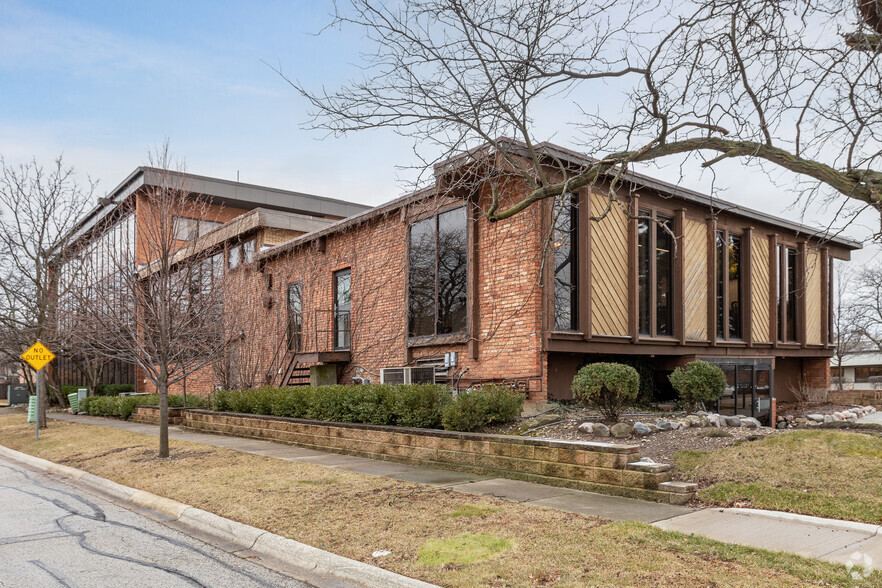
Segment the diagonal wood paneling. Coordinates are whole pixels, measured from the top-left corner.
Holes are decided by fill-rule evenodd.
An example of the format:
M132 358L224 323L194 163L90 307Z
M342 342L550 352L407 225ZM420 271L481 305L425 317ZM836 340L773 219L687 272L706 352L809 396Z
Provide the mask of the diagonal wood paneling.
M606 218L592 224L591 281L592 302L591 309L593 334L606 335L628 335L628 264L627 245L628 223L627 217L619 207L614 205ZM592 216L600 216L604 211L607 201L601 193L591 198Z
M704 340L708 339L707 328L707 297L708 293L707 274L707 229L704 223L692 220L686 219L684 229L684 243L683 247L684 263L684 294L686 338L690 340Z
M805 293L806 299L806 342L811 345L821 344L821 300L822 294L820 256L818 250L810 249L806 251L806 289Z
M757 342L770 342L769 327L770 323L769 292L769 239L759 236L753 236L751 243L751 279L752 283L751 290L752 317L750 317L753 340Z

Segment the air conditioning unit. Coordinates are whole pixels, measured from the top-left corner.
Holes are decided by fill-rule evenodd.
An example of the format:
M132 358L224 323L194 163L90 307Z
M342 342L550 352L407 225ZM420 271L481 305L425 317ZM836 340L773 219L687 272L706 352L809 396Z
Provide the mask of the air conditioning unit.
M423 367L408 367L386 368L381 368L381 384L435 384L435 368L431 366Z

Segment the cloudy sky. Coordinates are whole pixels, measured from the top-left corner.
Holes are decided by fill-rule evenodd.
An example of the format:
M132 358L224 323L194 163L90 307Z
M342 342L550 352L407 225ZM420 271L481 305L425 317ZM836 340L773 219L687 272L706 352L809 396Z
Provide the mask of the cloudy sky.
M99 180L100 192L109 191L146 159L147 153L168 139L175 154L186 159L188 172L253 183L341 198L374 205L407 191L413 172L399 167L417 164L409 141L383 131L334 138L306 129L307 105L272 67L314 88L338 86L358 73L359 52L367 47L355 31L317 33L330 21L331 1L227 1L143 2L94 0L36 1L3 0L0 4L0 152L9 163L31 159L47 162L60 153L82 174ZM815 225L828 223L839 204L792 209L794 178L777 173L771 182L765 173L730 163L710 175L694 165L672 165L647 172L749 207ZM572 124L577 109L555 106L537 114L537 139L548 139L578 149L578 132ZM877 217L865 214L844 233L860 240L879 230ZM861 263L877 256L875 247L857 256ZM607 107L615 105L617 89L610 89Z

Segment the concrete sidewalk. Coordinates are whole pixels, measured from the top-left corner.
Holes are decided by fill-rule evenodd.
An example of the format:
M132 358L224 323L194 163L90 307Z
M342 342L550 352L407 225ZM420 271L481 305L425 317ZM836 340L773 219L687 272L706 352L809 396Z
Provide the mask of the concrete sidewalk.
M432 469L318 451L266 441L192 432L170 426L169 436L174 439L196 442L279 459L312 463L323 466L420 483L467 493L490 496L613 520L634 520L653 524L661 529L698 535L730 543L797 554L801 556L882 569L882 526L752 509L691 508L636 500L480 475ZM113 427L154 436L158 435L158 426L117 420L50 412L50 418L78 423Z
M490 496L618 521L633 520L650 523L693 512L691 508L612 496L476 474L428 468L319 451L268 441L187 431L177 427L169 427L169 438L195 442L273 458L309 463L369 475L374 475L450 489L460 492ZM154 425L64 413L49 413L50 418L82 424L108 426L153 436L158 436L158 427Z

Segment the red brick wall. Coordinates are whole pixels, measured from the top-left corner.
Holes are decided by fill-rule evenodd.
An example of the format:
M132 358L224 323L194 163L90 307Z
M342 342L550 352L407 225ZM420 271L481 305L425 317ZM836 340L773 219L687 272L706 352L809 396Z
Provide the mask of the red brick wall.
M807 387L821 389L829 390L831 373L829 358L805 358L802 362L802 377Z
M480 311L477 322L477 359L470 358L465 338L457 342L407 348L407 313L408 229L411 222L457 203L433 201L389 214L366 224L327 236L323 251L311 243L266 261L261 271L253 264L227 272L226 285L225 320L229 329L242 331L244 337L238 347L238 360L259 366L259 374L285 368L278 360L286 341L286 295L289 282L302 282L305 338L315 333L314 311L333 309L333 273L339 269L352 268L352 338L351 361L342 368L339 382L348 384L355 375L368 376L378 383L381 368L412 365L420 358L440 356L449 351L458 351L458 370L468 369L463 385L489 380L513 380L524 384L533 400L544 399L541 323L541 289L539 285L540 208L536 206L508 221L491 223L479 214L476 266L479 270L477 300ZM188 378L188 392L196 392L198 380L206 392L210 390L209 378ZM272 289L267 291L265 274L271 275ZM487 206L486 198L477 204ZM318 329L331 327L320 323Z

